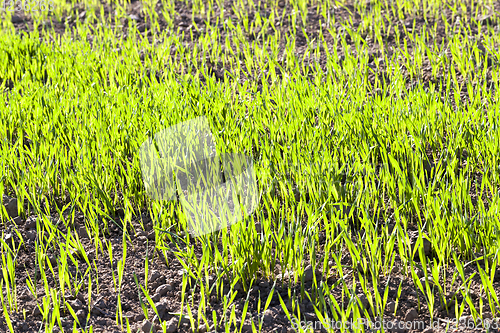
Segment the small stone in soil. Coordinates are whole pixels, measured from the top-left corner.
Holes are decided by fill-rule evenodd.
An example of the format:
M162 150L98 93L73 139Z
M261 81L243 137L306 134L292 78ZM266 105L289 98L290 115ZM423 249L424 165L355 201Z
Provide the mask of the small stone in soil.
M358 294L358 297L361 303L365 309L367 309L371 306L370 305L368 298L364 294L360 294L359 296Z
M75 300L68 302L68 303L74 311L75 313L79 310L83 309L84 307L83 303L78 299L75 299Z
M386 309L389 313L393 314L395 310L396 304L395 302L391 301L386 304Z
M415 271L416 275L420 278L424 277L425 275L423 271L417 268L416 270L415 268Z
M252 325L249 323L245 323L244 325L243 323L242 330L244 332L251 332L252 330Z
M81 226L78 231L79 237L84 239L89 238L89 235L88 234L85 226Z
M37 217L33 215L34 216L29 216L26 221L25 226L25 230L36 229Z
M18 23L23 22L23 19L20 17L16 15L13 15L11 18L11 22L14 23Z
M313 269L311 265L308 265L305 270L304 273L304 282L308 282L313 280L315 272L314 273Z
M263 314L263 318L264 322L269 323L271 323L274 319L273 313L271 309L267 309Z
M435 285L435 284L432 278L430 277L429 276L426 280L425 276L423 277L421 277L420 280L425 287L426 282L427 284L428 282L430 286Z
M140 313L138 314L133 317L133 321L137 322L141 321L145 319L144 313Z
M425 255L428 256L431 254L431 250L432 250L430 241L426 238L423 238L423 247Z
M8 233L4 235L4 240L7 245L11 245L13 241L15 243L14 237L13 237L12 233Z
M410 322L418 318L418 312L413 308L412 308L408 310L405 315L405 320L406 322Z
M165 285L161 285L156 289L155 293L160 295L160 297L165 296L167 292L172 290L172 286L169 284L163 284Z
M95 302L91 312L92 312L92 314L100 315L101 313L102 312L98 309L104 309L106 308L106 304L105 300L101 297L99 297Z
M16 198L12 198L4 195L3 198L3 202L6 210L9 217L13 218L18 216L18 203Z
M161 273L159 271L155 270L154 269L151 273L149 281L154 281L158 279L161 275Z
M155 332L155 329L153 328L153 324L149 321L145 319L141 326L142 332L146 333Z
M32 230L27 232L26 233L26 238L31 241L34 241L36 238L36 231Z
M84 310L83 309L76 311L76 316L80 324L83 325L86 323L86 314Z
M18 216L14 218L13 217L12 222L17 226L19 226L23 224L23 219L22 221L21 217Z
M164 302L160 302L160 303L155 304L156 309L161 319L162 318L163 320L165 313L169 310L169 306L168 304Z
M205 324L203 324L198 327L198 332L201 333L205 333L207 332L207 328Z
M57 258L55 256L51 255L49 256L48 257L50 263L53 267L57 265Z
M37 306L35 306L33 310L32 314L34 317L37 316L41 315L40 308Z
M166 332L169 333L173 333L177 331L178 322L178 318L177 317L173 317L173 318L169 320L166 324Z

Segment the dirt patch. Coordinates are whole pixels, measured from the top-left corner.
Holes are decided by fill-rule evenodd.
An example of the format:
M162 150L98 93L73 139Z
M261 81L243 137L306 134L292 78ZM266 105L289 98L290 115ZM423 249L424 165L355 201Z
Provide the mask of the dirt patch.
M199 281L184 277L189 281L186 290L182 289L184 270L175 252L186 247L186 236L181 232L174 232L175 237L162 236L155 239L151 218L146 214L136 217L127 229L130 237L127 243L127 253L121 287L117 287L120 262L123 254L123 237L120 215L113 221L108 221L108 229L103 224L100 238L102 251L88 238L84 215L76 213L74 223L65 228L54 215L50 219L63 236L70 229L82 246L67 251L72 257L65 267L68 279L79 292L71 295L69 291L61 299L67 303L65 312L61 314L61 325L64 331L70 331L77 320L77 327L93 327L95 332L116 332L121 330L117 317L130 324L134 332L149 326L159 329L162 322L172 332L192 332L189 319L180 316L182 300L191 296L195 305L200 303ZM280 302L280 296L290 313L300 312L303 325L320 325L315 309L334 318L332 310L321 309L322 290L317 288L313 280L322 281L341 308L346 310L350 301L358 302L365 311L362 317L376 325L383 323L389 326L403 324L434 326L434 332L445 332L447 325L457 317L455 313L467 296L478 310L481 303L487 307L488 301L475 265L465 266L465 278L472 277L469 292L461 292L454 267L449 267L441 284L447 290L441 291L436 288L431 294L435 301L434 317L432 323L425 299L430 295L417 290L411 276L411 268L403 265L398 257L389 277L382 277L352 260L352 256L347 250L341 255L344 277L335 275L337 263L329 259L326 266L320 264L315 272L308 266L301 277L295 278L293 272L285 271L278 265L275 271L276 278L269 280L258 276L249 292L239 286L233 302L236 320L232 328L250 332L252 319L255 325L262 323L262 332L290 332L296 323L289 320ZM18 310L10 316L15 332L36 331L40 329L45 311L43 307L43 299L50 296L43 287L43 277L37 275L43 265L49 287L57 289L60 283L61 272L57 272L58 263L63 263L55 242L42 237L47 234L40 225L40 219L34 215L25 219L16 218L17 225L12 224L5 232L4 240L19 244L18 232L24 240L16 259L17 302ZM229 317L233 308L225 308L220 294L213 290L205 310L210 332L213 328L212 313L219 319ZM367 297L375 287L375 279L381 295L388 289L388 301L384 318L374 318L372 309L376 307L376 301ZM352 287L354 279L359 280L359 273L368 281L368 294L359 289L355 301L345 298L345 286ZM426 278L418 259L414 272L420 281ZM37 258L37 246L49 246L46 257ZM412 244L416 243L419 231L414 228L408 232ZM201 244L191 243L199 260L203 250ZM158 314L149 306L144 289L148 292L157 309ZM248 298L247 319L241 324L243 307ZM425 255L431 258L436 254L430 246L424 246ZM327 253L319 250L316 261L322 264ZM473 319L467 309L459 317L465 321ZM224 277L224 295L229 293L230 280ZM500 273L494 279L494 290L500 290ZM262 312L262 303L268 300L273 289L268 310ZM169 246L155 246L161 237L165 237ZM416 326L403 332L422 332L422 326ZM320 250L325 241L324 231L319 233ZM2 330L7 331L5 319L1 318L0 325ZM209 279L209 285L217 286L213 274ZM483 308L483 318L492 318L491 314ZM33 281L34 296L26 281ZM479 332L463 327L461 332ZM112 247L113 260L109 255L108 244ZM147 320L141 303L145 303L147 310ZM148 265L148 280L146 284L146 260ZM121 303L122 316L116 315ZM197 309L193 308L193 316L197 319ZM479 259L481 254L472 254ZM296 297L292 302L289 295ZM484 269L484 262L478 265ZM50 308L45 315L50 316ZM67 309L72 308L74 315ZM427 276L432 279L430 271Z

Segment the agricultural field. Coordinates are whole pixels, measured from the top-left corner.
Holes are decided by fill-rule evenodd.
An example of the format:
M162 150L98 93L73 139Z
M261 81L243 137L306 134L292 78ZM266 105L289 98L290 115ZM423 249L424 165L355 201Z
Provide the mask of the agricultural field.
M0 204L0 332L500 332L500 97L498 89L500 74L500 3L492 1L398 0L386 1L284 0L87 1L3 1L0 10ZM211 156L245 156L242 167L255 187L238 222L196 234L190 228L190 217L204 207L184 205L191 192L174 190L175 197L152 196L151 174L146 171L141 147L159 148L158 135L198 122L210 141ZM187 139L176 148L195 149L197 145Z

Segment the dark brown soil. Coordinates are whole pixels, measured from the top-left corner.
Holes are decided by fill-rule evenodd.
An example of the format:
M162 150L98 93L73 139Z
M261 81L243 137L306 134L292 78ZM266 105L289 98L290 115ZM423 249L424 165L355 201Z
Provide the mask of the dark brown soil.
M154 231L150 218L144 213L128 227L131 239L127 244L127 256L121 292L121 299L124 323L127 319L134 331L143 327L144 317L139 298L147 304L144 295L135 283L134 274L141 286L145 287L145 263L148 258L149 276L147 289L158 307L163 306L162 320L170 321L180 310L183 268L173 250L187 246L180 241L176 244L168 240L170 249L165 250L167 261L161 251L155 251ZM72 253L79 267L69 261L68 273L78 281L82 281L81 291L76 295L66 294L65 299L75 311L82 310L82 327L93 325L95 332L120 332L116 319L118 293L114 287L112 270L118 275L116 264L122 257L122 234L120 226L120 216L116 218L117 225L109 221L109 232L102 233L103 251L95 252L95 247L80 229L84 222L83 214L76 214L75 223L70 227L80 238L91 265L90 273L84 258L76 251ZM33 216L26 221L16 218L17 226L12 225L7 231L13 232L15 228L26 241L16 258L17 296L19 311L10 316L16 332L27 332L38 331L42 324L42 317L37 308L37 301L24 282L29 277L36 282L39 306L45 294L40 276L36 276L38 265L34 239L30 239L29 233L42 234L33 230ZM263 332L289 332L292 325L287 318L279 302L279 295L289 307L288 287L291 286L292 293L299 296L301 292L301 282L291 280L278 269L274 294L268 311L259 314L257 301L265 302L275 281L256 278L250 293L248 312L252 314L255 324L263 316ZM398 259L389 279L382 278L377 282L382 295L386 284L389 288L388 302L394 304L401 283L401 297L394 316L394 310L385 312L384 322L413 322L424 321L426 325L431 325L424 294L417 290L411 277L403 275L401 263ZM449 306L447 310L441 302L445 300L449 304L462 304L463 296L458 290L459 283L450 284L455 270L451 265L447 271L446 293L440 298L437 288L433 294L435 298L434 325L440 325L455 319L455 306ZM313 323L318 321L314 307L321 291L312 287L314 282L311 276L305 277L303 288L312 297L299 298L298 303L304 322ZM343 283L339 276L332 275L336 264L330 261L325 272L315 271L316 279L329 285L339 304L347 307L347 299L343 299ZM341 263L345 268L344 282L350 289L359 272L370 281L373 276L370 271L365 272L353 263L347 250L342 256ZM470 265L465 269L466 278L476 273L472 280L470 296L475 306L479 307L480 298L487 309L486 294L482 289L477 267ZM44 265L50 287L57 289L59 283L50 272L49 263L57 268L58 250L49 251ZM220 298L213 294L206 312L207 318L212 318L211 312L215 311L219 320L223 315L223 306ZM242 305L248 294L241 289L235 299L237 318L242 316ZM63 330L70 332L74 321L70 313L61 314ZM359 300L366 308L368 317L376 323L367 300L360 288L357 293ZM191 332L189 321L185 320L179 325L178 332ZM108 242L113 245L113 269L106 246ZM88 304L88 279L92 279L91 303ZM160 297L155 297L157 288L162 286L168 290ZM495 290L500 290L500 274L496 274L494 286ZM202 251L201 244L191 243L199 257ZM0 319L0 330L7 331L4 320ZM149 309L148 318L152 321L156 314ZM424 276L421 268L415 268L420 279ZM461 332L481 332L485 330L467 330L462 327ZM433 332L445 332L444 327L440 326ZM408 232L412 237L418 234L417 230ZM324 232L320 236L320 244L324 244ZM53 224L58 225L58 218L52 217ZM430 248L427 254L431 258L434 254ZM65 234L66 228L60 225L59 229ZM413 310L417 311L416 317L410 317ZM38 244L48 244L48 240L44 239ZM326 254L319 252L318 261ZM463 317L470 315L466 307ZM421 332L421 328L406 331ZM85 320L90 308L89 322ZM17 235L9 240L17 241ZM251 331L248 325L243 331ZM180 234L181 241L187 239ZM192 293L185 291L186 297ZM251 324L248 318L245 323ZM500 330L489 330L496 333ZM200 300L195 298L195 304Z

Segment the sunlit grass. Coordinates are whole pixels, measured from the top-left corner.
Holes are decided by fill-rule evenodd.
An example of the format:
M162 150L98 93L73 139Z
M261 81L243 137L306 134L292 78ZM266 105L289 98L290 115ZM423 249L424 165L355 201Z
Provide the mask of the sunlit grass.
M276 281L276 271L291 272L291 284L301 284L301 294L288 293L293 305L289 307L280 299L289 321L302 317L298 304L310 298L320 321L385 316L388 286L396 261L421 293L433 319L435 307L448 305L450 293L463 295L458 314L468 309L475 319L486 309L496 316L500 311L498 292L493 284L498 261L500 158L498 83L499 38L491 26L477 21L488 14L492 3L472 4L469 21L462 20L464 9L460 2L426 1L401 1L353 4L364 20L357 29L350 23L334 16L345 5L332 1L292 1L284 12L276 2L235 1L232 8L238 20L223 16L219 1L192 1L191 28L181 32L173 21L177 15L175 2L143 3L143 13L155 35L148 40L127 17L127 2L110 4L116 9L116 18L99 19L100 3L85 3L86 16L80 20L74 4L57 2L51 19L75 22L75 33L59 36L50 28L24 35L15 32L6 13L0 35L0 149L1 191L18 199L21 216L39 215L36 233L36 274L23 281L16 277L16 254L26 245L23 239L16 245L1 241L2 311L9 326L9 316L19 310L16 295L19 285L27 285L36 298L48 333L66 310L78 321L64 297L99 290L97 268L84 252L81 233L71 229L77 210L86 216L85 230L97 253L106 253L110 260L113 287L118 296L116 324L126 330L120 299L127 252L134 231L130 221L149 211L155 227L155 247L161 251L172 251L185 269L181 315L188 315L192 329L210 321L223 331L236 322L233 307L238 283L245 296L259 277ZM141 144L155 133L173 124L202 115L207 117L221 153L238 152L253 156L262 197L257 210L241 224L195 239L187 237L187 224L178 205L152 201L145 194L137 151ZM470 296L470 278L462 271L465 264L476 266L487 301L480 310ZM116 252L106 235L117 209L123 209L121 248ZM304 289L303 272L308 263L337 282L331 284L314 276L312 296ZM146 317L148 308L156 309L147 287L148 261L145 257L145 285L135 282ZM216 318L204 311L213 293L223 301L224 318ZM420 15L429 22L421 31L395 21ZM439 45L433 38L439 28L433 21L442 18L448 39ZM209 74L208 64L225 68L222 81ZM297 33L309 40L305 51L298 55L296 48ZM314 14L321 16L320 32L311 31L308 25ZM392 32L401 46L389 52L387 36ZM423 70L428 62L433 80L424 88ZM57 212L66 232L61 232L48 214ZM273 291L261 299L259 313L267 310ZM377 42L380 56L370 54L366 42ZM451 289L445 281L449 266L455 267ZM416 245L410 244L409 227L419 231ZM365 294L371 310L360 307L359 293ZM49 19L47 11L36 15L41 24ZM432 256L424 253L424 239L431 244ZM162 15L168 26L162 31L157 21ZM80 273L73 275L67 268L71 261ZM482 37L470 35L477 22ZM342 254L347 253L352 263L341 264ZM334 288L341 289L343 299L334 298ZM2 210L3 227L12 226ZM425 272L423 281L416 273L417 267ZM285 23L289 28L286 33L277 33ZM202 249L202 257L196 255L195 247ZM253 323L257 332L263 321ZM330 38L337 47L326 46ZM479 42L490 52L480 51ZM129 27L126 38L121 27ZM66 219L61 211L71 211ZM326 235L320 244L319 233ZM323 54L327 63L318 61Z

